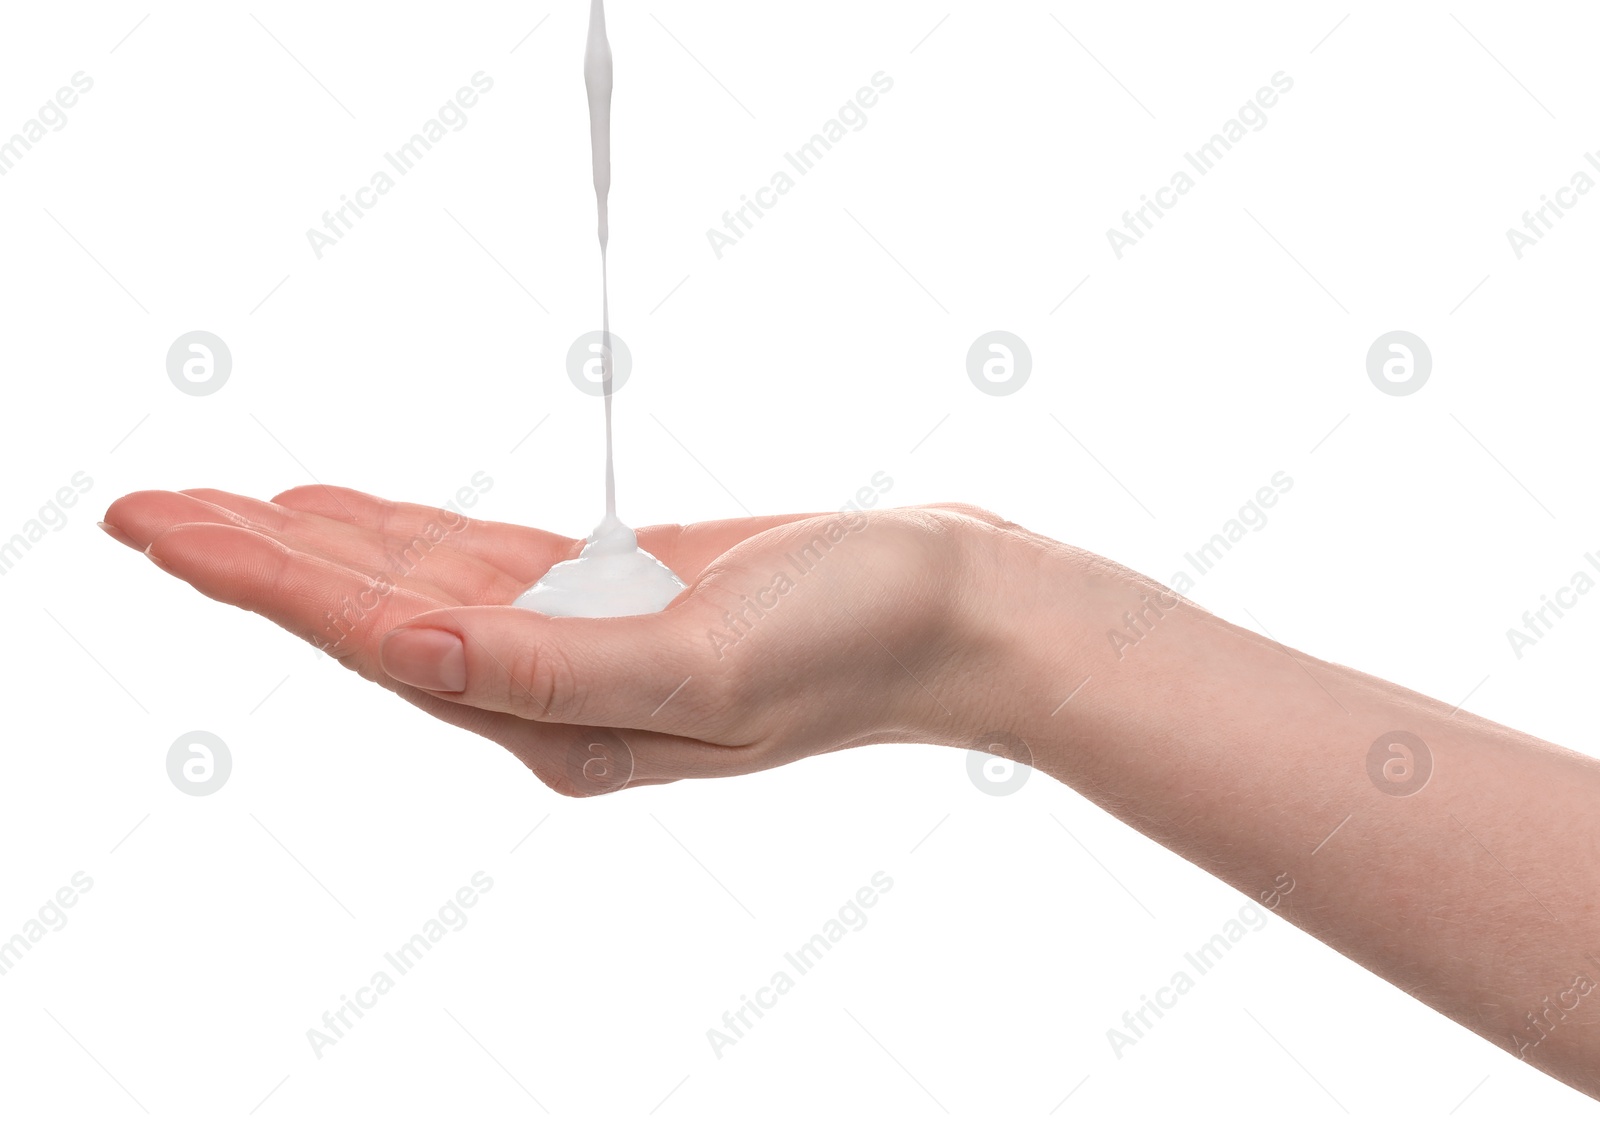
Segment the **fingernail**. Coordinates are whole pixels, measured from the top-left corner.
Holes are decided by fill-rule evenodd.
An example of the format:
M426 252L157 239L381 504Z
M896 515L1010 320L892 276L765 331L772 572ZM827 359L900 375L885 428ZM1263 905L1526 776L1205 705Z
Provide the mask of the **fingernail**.
M98 526L110 536L120 543L137 551L143 551L142 547L138 544L122 530L116 526L104 521L98 521Z
M435 692L462 692L467 686L464 646L460 638L449 631L432 628L402 628L387 635L381 644L380 656L383 667L390 676L409 685Z
M144 549L143 552L153 564L165 571L172 573L172 569L154 552L153 547Z

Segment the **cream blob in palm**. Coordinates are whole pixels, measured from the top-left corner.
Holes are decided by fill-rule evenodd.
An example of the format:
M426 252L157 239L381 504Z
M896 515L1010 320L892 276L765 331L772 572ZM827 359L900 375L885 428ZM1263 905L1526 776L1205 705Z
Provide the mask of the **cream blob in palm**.
M579 557L554 565L541 580L514 601L514 605L554 616L591 617L614 617L652 613L662 610L686 585L666 565L638 546L634 530L610 517L592 532Z
M610 180L610 104L612 88L612 59L606 32L602 0L591 0L591 11L583 70L590 114L593 175L599 219L598 232L602 263L602 374L605 411L606 457L605 473L606 513L577 558L556 564L538 582L515 600L513 604L556 617L615 617L660 612L687 585L662 562L638 546L637 537L616 515L611 416L612 371L606 255L608 240L608 195Z

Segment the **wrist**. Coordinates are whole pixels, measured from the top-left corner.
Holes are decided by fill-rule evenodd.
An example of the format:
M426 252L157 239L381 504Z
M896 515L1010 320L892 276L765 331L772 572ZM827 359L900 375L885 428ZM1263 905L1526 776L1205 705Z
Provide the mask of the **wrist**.
M1029 764L1075 787L1102 770L1112 770L1129 730L1143 706L1201 657L1216 621L1209 613L1152 579L1092 553L1045 538L1014 525L1001 523L965 529L962 540L963 578L949 612L961 671L949 681L948 712L919 737L925 742L982 749Z
M954 567L946 582L944 658L928 675L928 686L943 707L937 711L921 710L913 739L923 743L972 748L997 744L994 753L1030 763L1051 740L1052 713L1079 686L1092 663L1092 562L1098 558L990 517L985 520L964 519L939 532Z

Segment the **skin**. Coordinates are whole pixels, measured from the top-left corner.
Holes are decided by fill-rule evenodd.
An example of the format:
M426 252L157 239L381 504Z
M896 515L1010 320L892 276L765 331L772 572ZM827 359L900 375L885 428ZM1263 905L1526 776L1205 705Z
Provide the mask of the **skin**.
M578 797L688 778L743 774L858 745L899 741L985 748L1042 770L1438 1011L1576 1089L1600 1099L1600 837L1591 830L1600 799L1600 763L1362 673L1321 661L1219 619L1146 577L968 506L949 504L851 514L798 514L639 529L639 542L690 584L663 613L615 619L556 619L506 605L557 561L576 556L582 541L331 487L309 486L263 501L213 490L131 493L109 507L103 528L203 594L264 615L431 715L502 744L558 793Z

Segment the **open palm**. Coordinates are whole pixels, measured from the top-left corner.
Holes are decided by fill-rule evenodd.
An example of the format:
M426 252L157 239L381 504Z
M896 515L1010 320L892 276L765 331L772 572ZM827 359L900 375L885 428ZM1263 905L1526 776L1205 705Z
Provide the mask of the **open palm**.
M576 556L583 542L532 528L471 519L435 507L386 501L355 490L318 485L294 488L267 502L218 490L146 491L119 498L106 513L107 531L208 596L264 616L430 714L509 748L551 788L570 796L683 778L741 773L895 734L887 702L916 700L912 711L949 714L916 662L940 629L943 616L926 614L946 582L929 526L987 519L951 510L898 510L845 520L839 513L769 516L639 529L639 543L690 584L668 609L656 615L604 620L555 619L508 605L556 562ZM443 693L406 684L384 666L384 640L400 626L444 629L463 638L473 678L464 693ZM856 707L827 699L848 692Z

